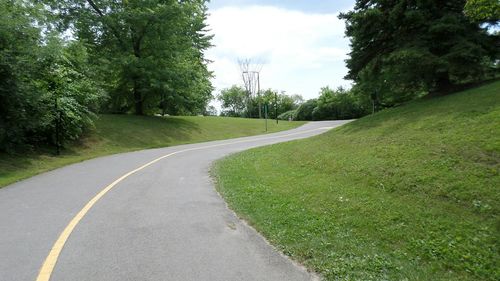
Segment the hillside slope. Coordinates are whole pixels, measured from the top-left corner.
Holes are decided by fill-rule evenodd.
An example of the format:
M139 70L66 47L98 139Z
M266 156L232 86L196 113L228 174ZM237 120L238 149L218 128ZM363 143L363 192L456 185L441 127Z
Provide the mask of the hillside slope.
M366 117L314 138L250 150L220 161L214 168L219 190L234 210L262 233L283 252L323 275L328 280L500 280L500 164L500 82L495 82L478 88L443 97L418 101L401 107L391 109Z
M15 155L0 154L0 187L30 176L69 164L100 156L123 152L152 148L240 137L253 135L264 134L265 130L264 120L239 118L213 117L166 117L168 118L129 115L100 115L96 123L96 128L78 143L68 145L61 155L56 157L53 150L47 151L40 151ZM281 122L277 125L271 120L268 124L268 132L273 132L290 129L305 123L303 122Z

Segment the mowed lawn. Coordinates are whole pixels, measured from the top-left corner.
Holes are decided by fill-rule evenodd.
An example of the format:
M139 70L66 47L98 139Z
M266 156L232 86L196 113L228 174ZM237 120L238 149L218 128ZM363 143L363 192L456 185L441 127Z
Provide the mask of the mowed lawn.
M59 157L54 156L54 148L33 152L20 153L15 155L0 153L0 187L31 176L65 165L100 156L143 149L232 138L262 134L266 133L264 120L240 118L210 117L195 116L191 117L165 117L167 118L127 115L100 115L94 130L77 143L69 144ZM294 128L305 123L282 121L278 125L270 119L268 123L268 132L275 132Z
M326 280L500 280L500 176L500 81L482 87L443 97L417 101L401 107L386 110L353 122L317 137L250 150L219 161L213 168L219 190L230 206L282 251L309 268L322 274Z

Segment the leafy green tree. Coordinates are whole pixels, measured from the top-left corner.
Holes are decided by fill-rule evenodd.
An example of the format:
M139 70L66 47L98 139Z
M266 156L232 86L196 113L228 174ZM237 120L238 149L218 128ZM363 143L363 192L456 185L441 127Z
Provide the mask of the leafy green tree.
M276 96L278 97L277 102L277 110L278 116L282 113L292 110L297 109L303 101L303 97L302 96L297 94L293 95L288 95L284 92L281 93ZM276 112L272 112L271 117L272 119L276 118L275 113Z
M434 1L430 0L357 0L354 10L340 15L346 22L346 35L351 39L351 49L350 58L346 60L349 71L346 78L353 80L365 94L369 95L381 105L390 106L403 102L427 92L444 93L453 90L455 86L484 79L499 54L494 44L498 37L489 33L467 19L464 13L465 0Z
M64 145L65 142L78 139L85 131L93 126L93 122L100 105L106 97L104 93L92 78L86 49L81 43L74 41L66 43L61 40L57 34L51 34L46 38L47 42L40 50L39 57L39 75L35 81L38 91L42 97L39 107L44 114L44 125L39 129L52 136L48 140L57 145Z
M287 111L278 115L278 119L283 120L293 120L296 114L296 110L291 110Z
M223 89L217 97L217 99L221 102L222 106L222 111L221 115L225 116L238 117L243 117L245 114L246 104L247 98L246 100L247 94L244 88L234 85L231 88Z
M320 96L317 101L317 105L312 114L314 120L341 120L358 118L367 114L367 111L363 109L356 97L352 92L341 87L335 90L333 90L328 87L321 88Z
M293 108L297 108L299 106L303 103L304 103L304 99L301 95L297 94L294 94L290 96L293 101Z
M497 0L467 0L465 7L465 14L474 21L479 22L485 22L493 24L497 24L500 19L500 2Z
M16 1L0 1L0 150L11 151L26 143L31 132L40 126L42 112L36 109L41 97L35 90L35 86L31 81L36 72L33 65L37 60L41 30L32 24L32 18L29 17L30 13L27 8Z
M62 144L66 141L76 139L82 135L87 128L92 127L95 114L104 96L98 85L94 83L89 67L89 59L85 46L78 42L65 42L58 33L52 30L42 7L22 1L1 1L0 6L0 117L0 150L6 151L25 150L41 144Z
M208 105L203 115L208 116L217 116L217 109L212 105Z
M284 92L278 93L276 90L268 89L261 92L260 96L252 97L249 103L250 114L245 115L255 118L259 116L259 104L263 107L262 111L264 114L264 105L267 104L268 108L268 118L272 119L276 119L276 113L279 115L284 112L289 111L298 107L303 101L303 97L299 95L295 95L289 96Z
M64 1L46 0L51 5L53 13L62 19L59 23L62 29L71 26L76 37L89 45L100 70L105 78L112 98L111 107L115 110L128 110L129 105L133 105L135 113L140 115L158 111L158 107L171 114L186 113L202 113L211 97L212 87L209 80L212 74L208 70L204 52L210 45L211 36L206 35L206 1L198 0L177 1L165 0L131 1L95 0L72 0Z
M293 120L300 120L309 121L313 120L313 112L316 107L318 102L317 99L310 99L303 103L296 109L295 114L293 118Z

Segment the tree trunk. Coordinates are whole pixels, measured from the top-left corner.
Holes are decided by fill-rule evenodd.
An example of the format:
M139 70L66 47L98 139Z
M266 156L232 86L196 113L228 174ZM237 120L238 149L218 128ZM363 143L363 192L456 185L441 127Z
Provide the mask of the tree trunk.
M143 98L141 90L141 86L139 82L140 77L134 77L134 86L133 90L134 98L135 114L138 115L144 115L143 108ZM141 56L140 47L140 38L134 40L133 47L134 55L136 58L140 60ZM134 31L132 30L132 31L134 35Z
M434 91L431 92L431 95L434 96L445 95L453 91L453 85L450 80L449 77L448 73L440 73L437 78L435 87Z
M134 98L135 114L138 115L144 115L143 108L143 101L140 86L137 84L139 84L136 79L134 82L133 92ZM137 79L139 78L134 78Z

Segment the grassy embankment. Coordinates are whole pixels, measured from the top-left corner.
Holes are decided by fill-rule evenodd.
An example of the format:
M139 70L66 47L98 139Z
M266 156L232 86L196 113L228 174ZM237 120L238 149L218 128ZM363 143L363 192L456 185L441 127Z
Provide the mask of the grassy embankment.
M328 280L500 280L500 164L500 81L477 88L439 98L420 100L401 107L385 110L372 116L368 116L317 137L250 150L219 161L214 168L219 190L233 209L264 235L283 252L321 274Z
M264 121L256 119L212 117L170 117L166 118L154 117L144 117L128 115L101 115L96 122L96 129L78 143L70 145L63 151L62 155L56 157L52 148L50 151L12 155L0 154L0 187L14 182L61 166L100 156L123 152L182 144L224 139L261 134L265 133ZM274 132L294 128L305 122L280 122L278 126L273 122L268 122L268 132Z

